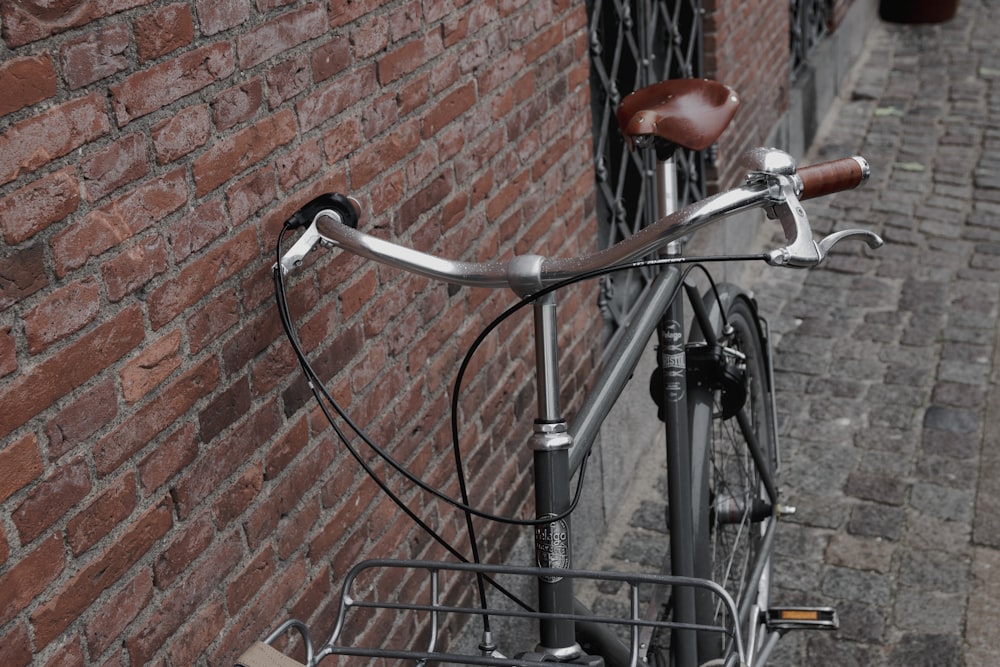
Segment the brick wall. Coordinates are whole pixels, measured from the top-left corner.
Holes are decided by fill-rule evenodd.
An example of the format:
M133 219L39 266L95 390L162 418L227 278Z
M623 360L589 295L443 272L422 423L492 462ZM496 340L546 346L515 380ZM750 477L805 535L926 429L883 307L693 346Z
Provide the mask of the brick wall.
M743 101L731 127L720 141L721 182L728 185L743 173L735 162L745 150L762 144L788 107L789 79L789 53L788 49L789 3L770 0L705 0L705 76L722 81L739 92Z
M86 3L2 3L0 59L0 618L0 664L223 665L289 613L309 620L322 636L332 624L328 597L357 556L435 556L440 554L360 475L310 401L274 314L270 276L274 242L283 219L320 191L347 191L364 203L364 229L436 252L476 260L531 251L570 254L595 245L584 3L513 0L415 0L304 2L296 0L97 0ZM434 483L454 494L446 410L455 363L482 325L511 301L508 295L442 287L333 253L321 253L294 281L291 296L302 337L334 393L380 442L394 439L394 452ZM509 514L523 509L527 452L523 443L485 441L531 419L529 326L522 320L487 343L461 405L476 501ZM565 296L567 346L587 350L601 328L592 291L575 291ZM447 536L461 533L453 511L408 492ZM593 359L584 352L565 371L569 406ZM492 549L509 547L515 531L482 527Z

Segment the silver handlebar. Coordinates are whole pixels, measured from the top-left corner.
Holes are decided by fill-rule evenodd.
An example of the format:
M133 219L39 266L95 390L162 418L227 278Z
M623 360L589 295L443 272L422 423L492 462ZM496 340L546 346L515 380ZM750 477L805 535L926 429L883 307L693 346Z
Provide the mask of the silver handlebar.
M406 271L453 284L494 288L509 287L522 296L536 292L548 285L589 272L627 263L649 255L670 243L722 218L753 208L763 207L782 224L788 245L770 253L768 260L771 264L803 268L815 265L823 259L835 243L850 236L861 236L872 249L882 246L882 239L868 230L851 230L834 233L819 242L814 241L805 211L798 199L799 182L783 157L780 169L750 172L745 185L708 197L662 218L630 237L607 249L578 258L555 258L532 255L517 256L508 261L472 262L448 260L369 235L345 224L336 210L324 209L316 214L306 230L280 260L280 270L284 276L301 264L307 254L319 245L342 248L350 252ZM788 154L770 149L778 158Z

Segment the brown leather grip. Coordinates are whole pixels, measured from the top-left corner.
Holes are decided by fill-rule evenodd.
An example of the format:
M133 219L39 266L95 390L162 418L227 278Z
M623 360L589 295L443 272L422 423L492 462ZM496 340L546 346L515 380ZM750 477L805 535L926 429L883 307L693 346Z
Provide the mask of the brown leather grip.
M870 171L867 161L863 158L858 156L840 159L799 168L797 174L801 180L802 186L801 200L819 197L857 187L867 181Z

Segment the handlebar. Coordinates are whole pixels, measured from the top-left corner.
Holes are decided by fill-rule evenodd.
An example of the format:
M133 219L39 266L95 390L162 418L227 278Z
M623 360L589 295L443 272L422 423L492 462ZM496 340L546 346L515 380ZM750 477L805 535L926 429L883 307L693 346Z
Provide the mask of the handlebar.
M801 183L800 201L820 197L860 186L866 182L870 175L870 168L868 162L859 156L854 156L803 167L797 170L797 175Z
M800 199L816 197L859 186L868 178L868 163L861 157L847 158L796 170L791 157L775 149L755 149L744 159L750 169L746 184L711 196L663 217L632 236L609 248L578 258L554 258L531 255L518 256L508 261L466 262L444 259L357 231L357 203L338 195L325 195L307 204L288 222L292 226L308 225L306 231L282 257L276 268L284 275L301 264L306 254L319 245L342 248L352 253L413 273L454 284L494 288L508 287L521 295L528 295L557 282L589 272L627 263L648 255L701 228L728 216L753 208L765 208L782 223L788 245L769 254L768 263L804 268L820 263L835 243L850 236L861 236L873 250L883 244L881 238L866 230L849 230L828 236L819 243L815 242Z

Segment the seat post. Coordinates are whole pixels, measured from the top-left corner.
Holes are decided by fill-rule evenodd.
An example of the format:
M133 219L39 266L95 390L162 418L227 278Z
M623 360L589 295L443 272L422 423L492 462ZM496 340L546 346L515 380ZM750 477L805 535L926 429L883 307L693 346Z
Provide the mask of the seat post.
M659 219L676 211L678 207L678 200L676 170L676 165L673 155L673 150L657 147L656 152L656 171L655 176L656 182L655 186L656 194L656 215ZM667 256L675 257L680 255L682 251L682 242L678 240L670 243L665 250Z

